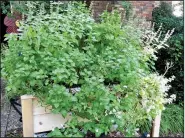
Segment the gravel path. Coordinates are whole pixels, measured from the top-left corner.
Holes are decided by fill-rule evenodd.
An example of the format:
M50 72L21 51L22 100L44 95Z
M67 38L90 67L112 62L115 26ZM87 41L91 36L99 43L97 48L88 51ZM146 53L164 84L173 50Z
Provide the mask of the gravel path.
M22 123L18 120L20 119L20 115L16 112L12 106L11 107L11 111L10 108L10 102L6 100L4 95L5 95L4 87L5 85L4 81L1 79L0 81L1 85L0 83L1 88L0 86L1 90L1 137L4 137L5 135L6 128L7 126L7 131L13 129L22 128ZM8 116L9 114L9 118L8 120Z

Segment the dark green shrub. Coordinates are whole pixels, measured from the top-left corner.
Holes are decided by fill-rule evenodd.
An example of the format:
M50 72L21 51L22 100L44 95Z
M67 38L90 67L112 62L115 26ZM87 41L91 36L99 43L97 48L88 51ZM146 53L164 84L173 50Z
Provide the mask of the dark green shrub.
M175 64L174 65L168 72L165 76L168 77L173 75L176 77L174 81L171 82L172 87L169 92L170 93L174 93L178 96L177 97L176 103L183 102L184 93L183 89L184 79L184 71L183 73L184 67L183 61L184 57L183 53L184 45L184 37L183 39L184 31L183 27L184 29L183 17L178 17L174 16L172 12L172 8L169 4L162 2L160 6L153 10L153 22L155 22L155 30L157 30L160 26L162 22L162 34L163 36L165 32L170 29L175 28L175 30L173 34L169 40L167 41L169 45L169 47L165 49L162 49L158 52L157 57L158 55L158 59L156 62L156 68L159 73L163 74L164 72L166 61L171 61Z
M170 133L175 134L179 133L183 133L184 131L184 112L183 107L179 106L180 105L170 104L172 105L168 105L164 111L162 113L161 120L160 131L160 135L168 135ZM145 132L150 132L151 126L152 123L149 121L144 121L146 122L142 122L142 124L140 128L142 133Z
M183 133L184 131L184 112L183 108L178 105L172 104L170 105L168 105L166 109L162 112L161 127L160 133L163 134L174 133L172 134Z

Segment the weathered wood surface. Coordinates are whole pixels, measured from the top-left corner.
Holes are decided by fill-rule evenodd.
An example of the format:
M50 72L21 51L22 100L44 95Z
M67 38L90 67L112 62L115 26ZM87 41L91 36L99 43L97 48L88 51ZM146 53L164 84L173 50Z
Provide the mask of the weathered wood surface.
M23 136L26 137L32 137L34 136L33 119L33 100L32 102L33 98L30 96L21 96L22 113L23 129Z
M153 122L152 129L152 137L159 137L160 125L161 117L161 113L160 111L159 115L157 115Z

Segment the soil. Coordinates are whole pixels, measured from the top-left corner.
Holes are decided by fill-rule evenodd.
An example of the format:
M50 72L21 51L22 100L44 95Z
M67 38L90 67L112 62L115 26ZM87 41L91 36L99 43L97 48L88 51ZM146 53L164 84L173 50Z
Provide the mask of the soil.
M161 135L161 137L176 137L174 138L179 137L184 138L184 134L183 133L173 134L169 133L168 135Z
M124 135L119 132L113 132L107 135L103 134L99 137L101 138L110 137L124 137ZM95 136L95 134L90 132L89 131L85 137L86 138L93 137L94 138Z
M7 137L23 137L23 133L22 128L17 128L19 129L15 129L8 131L6 135L4 136ZM106 137L105 135L101 135L100 138L111 137L124 137L124 135L119 132L113 132L108 135ZM161 137L179 137L183 138L184 137L183 133L178 133L180 134L168 134L167 136L165 135L161 135ZM96 136L92 133L90 132L89 131L85 137L86 138L91 138ZM41 133L34 136L35 137L46 137L47 134L45 133ZM140 137L139 135L138 137Z
M23 137L23 132L22 128L18 128L16 129L10 130L6 133L5 137ZM119 132L114 132L110 133L110 134L106 136L102 134L100 137L100 138L111 137L124 137L124 135L123 135ZM90 132L89 131L85 137L86 138L94 138L95 136L95 134ZM46 133L41 133L34 136L35 137L46 137Z

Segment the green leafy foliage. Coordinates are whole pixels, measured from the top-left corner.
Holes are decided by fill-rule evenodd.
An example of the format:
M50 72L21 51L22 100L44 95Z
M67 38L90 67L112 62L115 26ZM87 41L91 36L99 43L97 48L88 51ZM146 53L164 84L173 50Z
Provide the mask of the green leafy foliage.
M179 103L183 102L184 92L184 70L184 63L183 61L184 57L183 53L184 45L184 37L183 39L184 33L183 29L184 27L184 21L183 17L177 17L173 15L172 11L173 11L171 6L169 4L165 3L162 2L160 6L153 11L153 22L155 22L155 30L159 29L161 24L162 24L162 34L163 36L165 32L170 29L175 28L175 30L171 37L167 42L169 46L168 48L159 50L158 55L157 53L158 59L156 62L156 68L159 73L163 75L166 61L171 61L175 64L174 65L168 72L165 76L168 77L173 75L177 78L172 82L171 83L172 87L169 91L170 95L171 93L175 93L177 96L177 103Z
M1 2L1 5L0 6L3 14L7 14L8 12L9 10L10 12L10 5L6 2Z
M28 2L24 1L4 1L6 2L1 2L1 5L0 6L2 10L2 13L7 15L8 16L12 18L14 18L15 14L14 16L14 12L17 12L23 14L27 14L29 10L28 9L32 8L32 12L37 13L37 12L40 8L40 5L44 6L47 12L48 11L49 13L50 6L50 2L48 1L36 1L32 2L26 1ZM10 11L12 10L13 12ZM32 7L29 7L30 6Z
M2 60L2 68L3 76L8 82L6 89L8 98L25 94L31 94L37 97L47 105L51 105L54 113L59 113L64 117L69 115L73 118L61 128L57 128L48 135L52 137L65 136L84 136L89 131L94 132L97 138L103 133L107 134L114 131L119 131L123 133L127 136L133 136L140 121L148 119L153 119L163 107L164 104L170 100L165 98L169 85L167 84L170 80L156 74L151 74L150 63L149 63L151 55L145 52L144 48L145 44L142 41L143 32L136 28L133 28L132 22L122 26L120 14L116 11L110 13L104 12L102 16L102 22L98 23L94 22L88 9L86 9L84 4L77 2L71 2L65 7L60 3L53 3L51 7L51 12L46 12L43 6L38 13L34 14L31 9L28 9L27 19L20 22L20 26L21 34L11 34L7 35L8 45L9 48L5 50L4 56ZM79 91L73 93L73 87L80 87ZM82 120L78 119L79 116Z
M174 104L170 104L172 105L167 105L165 110L162 113L161 120L160 131L160 135L164 135L166 136L171 133L172 134L183 133L184 131L184 111L182 107L183 106L181 106ZM141 132L143 133L146 132L150 132L152 122L148 120L149 121L145 120L147 121L142 122L141 128Z
M161 128L162 128L160 132L162 134L175 133L173 134L178 133L183 133L184 131L184 111L182 107L174 104L171 105L169 105L166 110L164 110L163 114L162 112Z

